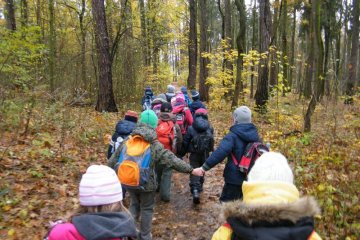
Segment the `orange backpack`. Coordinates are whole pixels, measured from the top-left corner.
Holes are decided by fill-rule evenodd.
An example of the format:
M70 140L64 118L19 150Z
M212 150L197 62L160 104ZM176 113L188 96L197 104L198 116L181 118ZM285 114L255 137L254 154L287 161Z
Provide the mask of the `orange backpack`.
M175 124L171 121L164 121L160 120L158 125L156 129L158 140L159 142L163 144L164 148L176 153L176 148L175 131L176 133Z
M126 141L120 153L118 162L115 166L115 170L122 185L128 188L137 189L143 190L145 186L148 182L152 171L151 166L151 156L150 143L144 140L142 136L138 135L133 135Z

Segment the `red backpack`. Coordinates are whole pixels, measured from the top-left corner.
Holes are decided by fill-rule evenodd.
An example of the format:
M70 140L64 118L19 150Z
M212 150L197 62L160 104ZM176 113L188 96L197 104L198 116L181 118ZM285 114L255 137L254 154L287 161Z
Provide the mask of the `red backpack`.
M159 142L163 144L164 148L176 153L176 149L175 128L175 124L171 121L165 121L159 120L159 123L156 129L156 131Z
M255 162L263 153L268 152L269 152L269 148L267 146L260 142L251 142L246 145L244 152L240 160L237 160L234 154L232 152L232 159L234 163L239 169L239 170L247 175L253 166Z

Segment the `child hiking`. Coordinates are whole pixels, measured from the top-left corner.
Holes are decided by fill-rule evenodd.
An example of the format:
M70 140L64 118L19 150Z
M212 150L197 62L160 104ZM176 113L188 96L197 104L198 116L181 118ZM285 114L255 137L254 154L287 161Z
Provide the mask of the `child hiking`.
M172 98L175 97L175 87L172 85L168 85L167 88L167 92L165 93L167 101L168 102L170 103Z
M209 155L210 152L213 151L214 143L214 132L212 127L208 121L208 114L206 109L200 108L195 113L195 118L193 124L188 129L186 134L184 138L183 147L183 154L190 151L190 165L194 168L201 167ZM190 175L190 189L193 196L193 203L198 204L200 203L200 194L203 190L204 176L196 176Z
M149 86L144 89L144 96L143 96L141 101L143 110L151 109L151 104L154 98L154 96L151 86L150 88Z
M138 113L133 111L128 110L125 114L124 120L119 121L116 125L114 135L113 133L112 138L108 148L107 158L109 159L111 156L126 137L130 135L130 134L133 130L134 129L138 119Z
M242 193L241 186L246 177L246 174L240 171L238 166L234 163L233 158L240 159L243 155L247 144L253 142L259 142L259 137L256 126L251 121L251 110L245 106L240 106L233 113L233 125L230 129L230 131L222 140L217 148L204 163L201 168L194 169L196 174L204 173L212 168L221 162L227 157L227 161L225 167L223 175L225 183L221 194L220 201L224 202L231 201L242 198Z
M200 95L198 91L194 90L191 91L192 99L193 101L189 107L190 107L191 114L194 115L196 110L202 108L206 109L205 105L200 100Z
M151 105L151 110L152 110L157 114L155 115L159 116L161 108L161 104L165 102L167 102L165 94L162 93L160 94L153 100L151 104L152 106Z
M173 114L176 115L177 124L180 126L181 131L182 135L185 135L186 132L188 127L192 125L193 121L193 117L188 107L186 107L186 104L184 98L181 97L177 97L173 105Z
M261 155L256 161L248 176L248 180L243 183L242 187L244 195L242 200L238 200L227 203L223 205L223 214L226 221L213 235L212 240L233 240L241 239L248 240L257 239L262 240L273 239L294 240L292 239L305 240L321 240L320 236L314 231L314 216L319 214L320 210L316 201L311 197L300 197L299 191L294 184L293 175L287 160L282 154L273 152L268 152Z
M130 138L121 145L109 160L108 165L116 170L120 179L125 179L122 183L127 189L130 195L130 211L136 220L140 218L140 236L137 238L147 240L152 239L151 231L153 214L155 201L155 193L157 185L155 169L158 164L162 164L184 173L192 173L193 169L191 166L175 156L172 152L164 148L162 144L157 139L157 135L155 129L158 123L157 115L151 110L147 110L140 114L140 122L133 131ZM134 173L130 177L129 173Z
M185 98L185 101L188 107L192 106L191 105L191 100L188 94L187 90L188 89L184 86L181 87L181 92L182 92Z
M156 129L157 136L159 141L164 147L164 148L169 150L176 154L180 151L182 144L182 136L180 128L176 122L176 116L172 112L172 107L170 103L166 102L161 105L161 111L159 115L159 120L158 125ZM158 189L156 190L160 192L160 199L165 202L170 202L171 183L172 169L167 166L159 163L156 167L157 178L158 182Z
M44 239L49 240L61 240L65 239L70 240L101 239L136 239L137 233L134 219L122 203L123 198L121 185L113 169L103 165L92 165L87 169L86 173L82 176L79 187L80 208L78 212L72 216L69 222L59 221L53 223L47 235Z

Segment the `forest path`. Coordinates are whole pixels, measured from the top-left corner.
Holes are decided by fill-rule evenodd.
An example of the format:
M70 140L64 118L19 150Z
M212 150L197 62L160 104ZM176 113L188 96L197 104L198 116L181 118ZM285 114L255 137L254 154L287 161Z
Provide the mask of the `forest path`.
M171 194L171 200L167 203L161 201L158 193L156 197L156 204L153 221L153 229L152 231L154 240L167 239L177 240L186 239L191 240L210 239L213 233L220 224L219 219L221 206L219 200L220 195L223 183L222 173L223 171L223 165L221 164L208 171L205 177L204 190L201 196L201 203L198 205L193 204L189 186L189 175L173 171Z

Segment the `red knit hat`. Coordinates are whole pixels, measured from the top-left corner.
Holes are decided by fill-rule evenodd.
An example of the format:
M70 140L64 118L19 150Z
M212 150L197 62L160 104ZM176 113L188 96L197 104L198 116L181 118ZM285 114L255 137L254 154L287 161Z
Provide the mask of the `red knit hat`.
M198 114L207 115L208 113L208 111L207 110L203 108L200 108L196 110L195 113L197 116Z
M137 122L139 116L137 112L129 110L125 113L125 119L130 121Z

